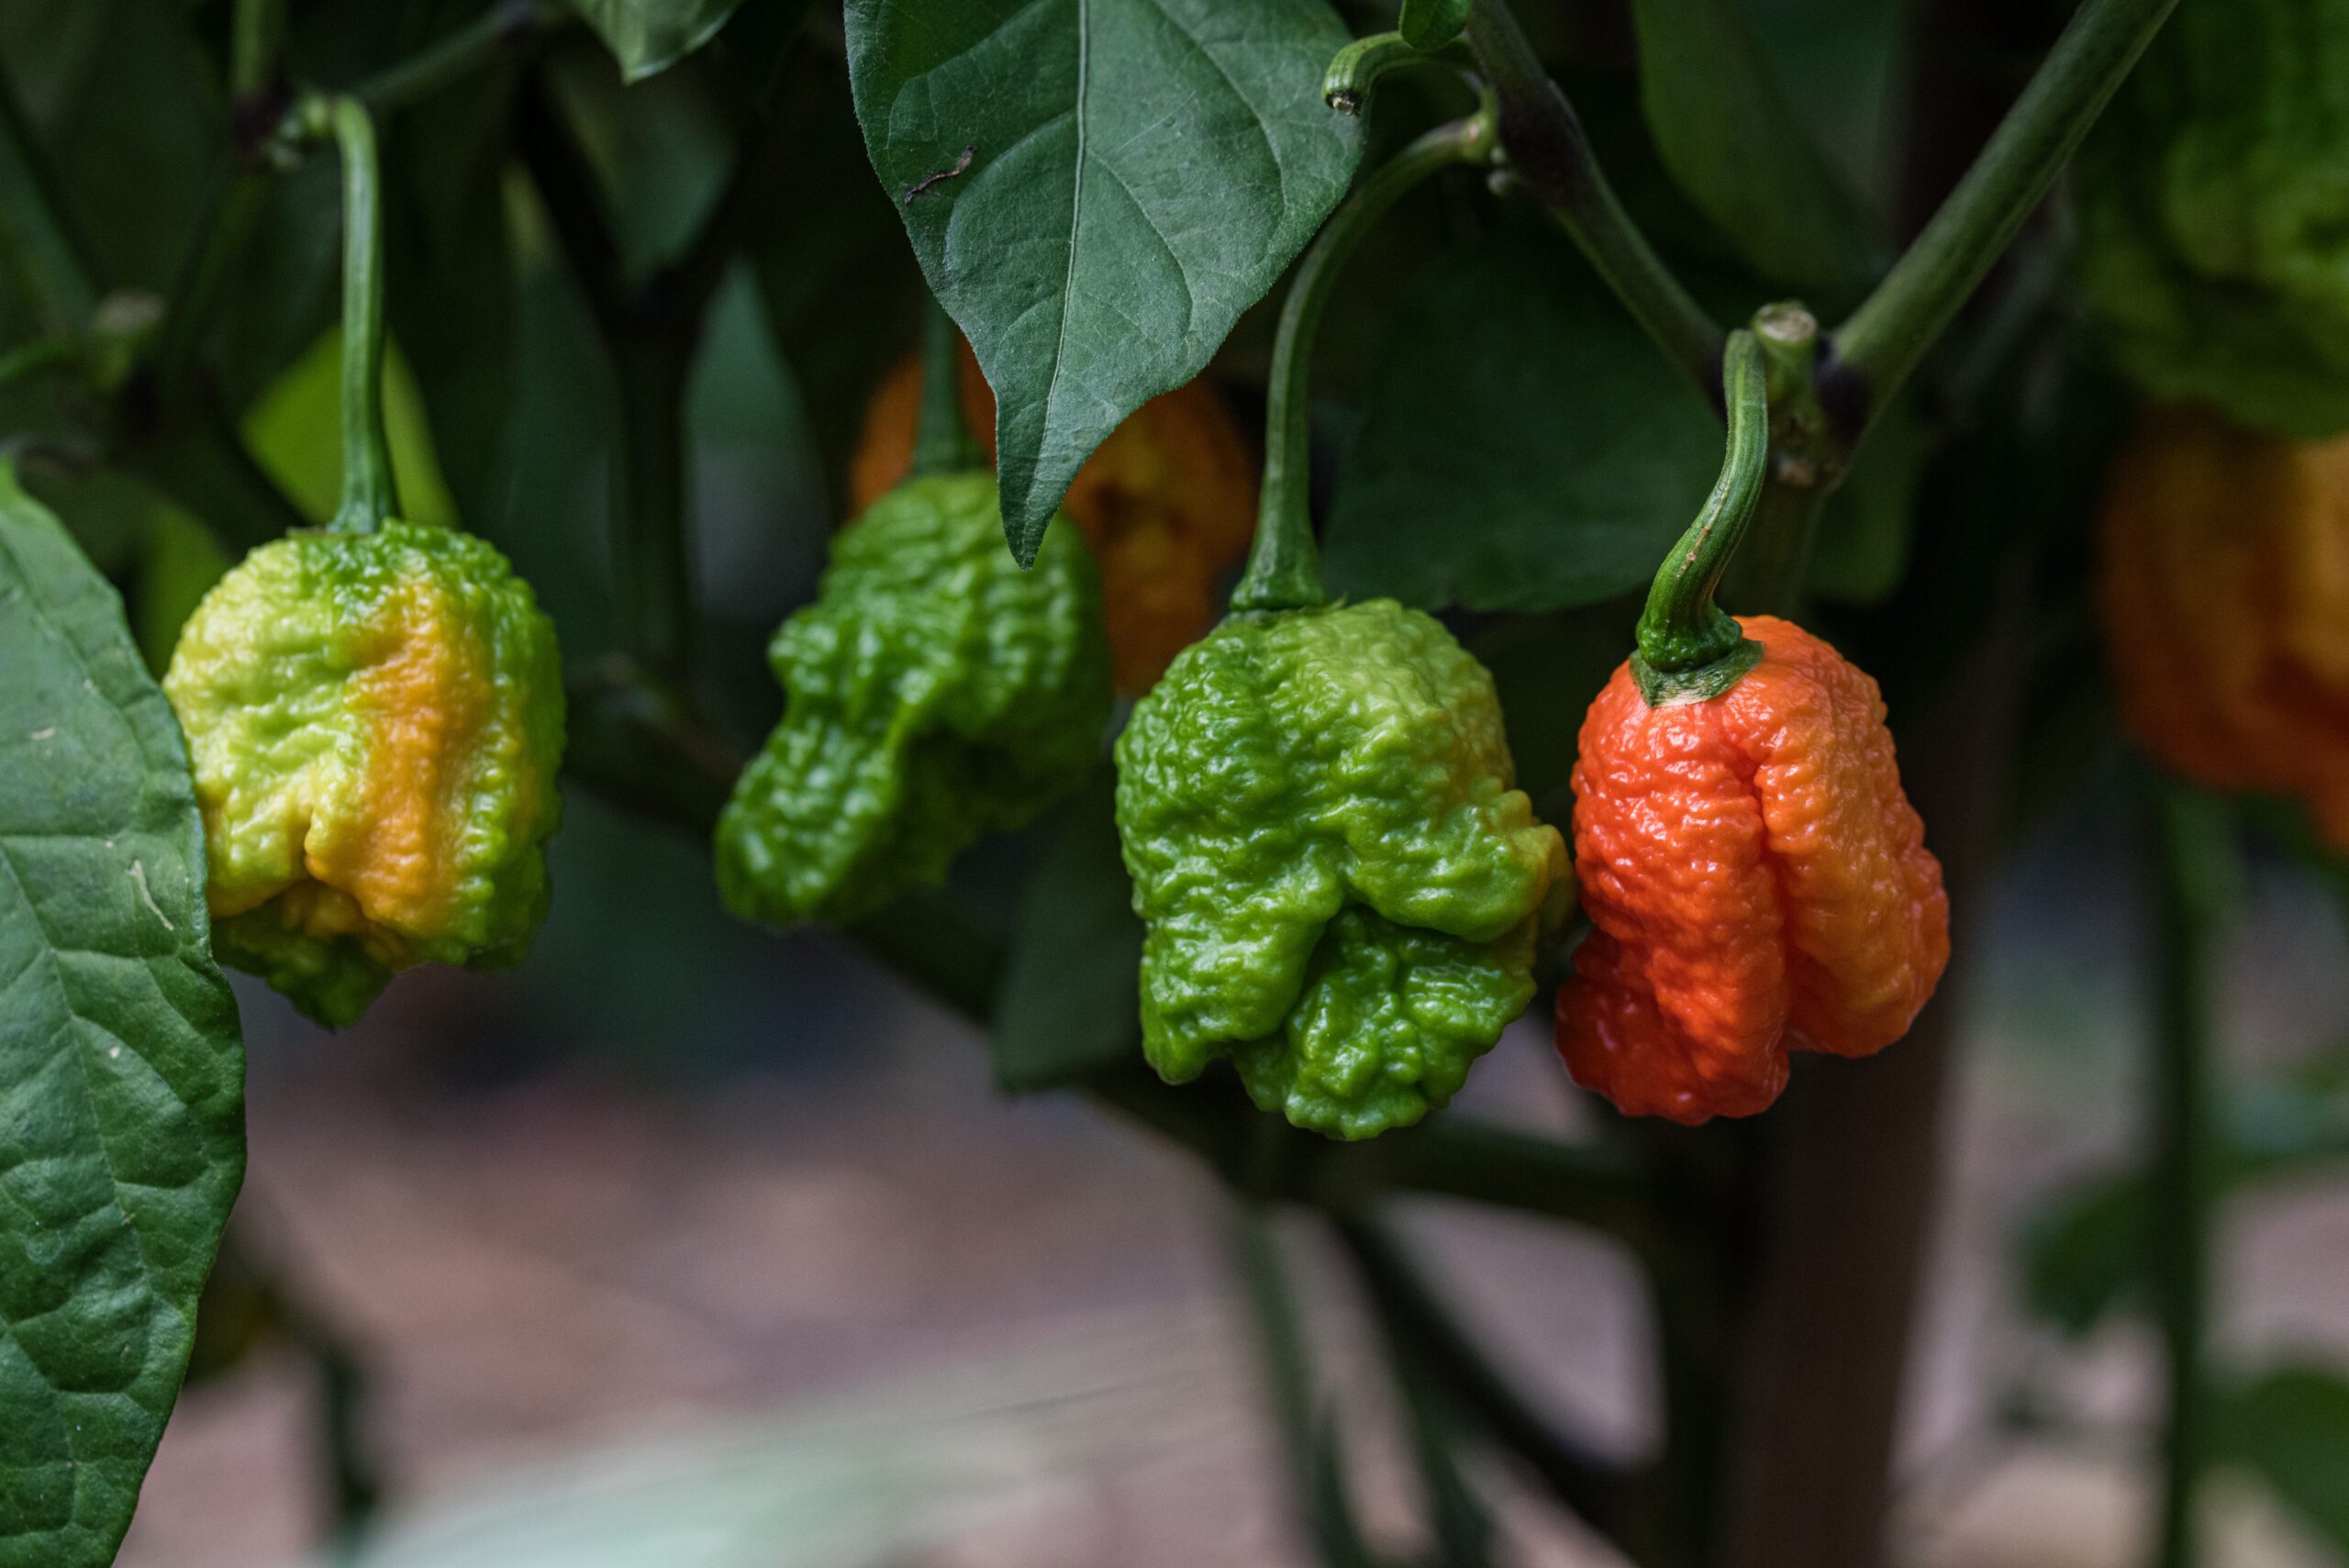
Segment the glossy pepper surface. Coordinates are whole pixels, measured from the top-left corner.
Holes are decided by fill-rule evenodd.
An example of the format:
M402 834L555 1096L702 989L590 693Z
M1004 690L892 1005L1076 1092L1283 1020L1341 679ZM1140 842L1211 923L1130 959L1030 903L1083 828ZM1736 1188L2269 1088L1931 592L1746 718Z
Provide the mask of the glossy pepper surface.
M2349 437L2312 445L2243 428L2201 408L2172 406L2151 409L2114 464L2102 513L2100 596L2111 666L2126 726L2149 752L2181 773L2218 788L2294 795L2308 803L2325 839L2349 851Z
M185 626L162 684L186 733L207 840L214 944L221 959L261 974L310 1016L336 1026L356 1019L395 972L427 962L495 968L519 962L545 912L548 893L542 850L559 822L556 780L565 729L561 666L553 628L502 555L485 541L453 529L393 520L368 533L302 531L258 548L208 593Z
M2158 396L2205 401L2254 427L2315 439L2349 429L2349 0L2182 0L2082 149L2075 178L2079 217L2078 262L2085 293L2123 368Z
M1098 564L1116 685L1136 695L1154 683L1178 651L1202 636L1216 618L1218 582L1247 549L1255 518L1258 496L1254 461L1248 441L1215 388L1197 382L1151 400L1118 428L1078 472L1062 506L1090 546ZM852 502L860 511L901 480L910 466L920 393L918 356L897 366L874 395L850 475ZM991 393L966 345L958 355L958 379L964 415L992 462L995 410Z
M1557 1042L1573 1077L1630 1113L1691 1123L1764 1110L1785 1086L1790 1049L1865 1056L1900 1038L1936 984L1949 956L1948 917L1941 874L1902 788L1876 683L1801 628L1769 616L1739 618L1762 658L1720 696L1650 706L1626 662L1586 713L1574 774L1575 863L1584 907L1594 924L1558 996Z
M1118 744L1118 822L1146 935L1140 981L1144 1051L1163 1078L1184 1083L1229 1056L1255 1103L1312 1130L1353 1140L1413 1122L1457 1091L1472 1063L1532 998L1535 944L1569 888L1563 841L1518 790L1489 674L1432 618L1384 599L1342 606L1233 615L1181 656L1137 709Z
M972 471L914 480L887 494L838 535L816 601L786 619L771 643L770 662L786 695L786 714L740 778L716 830L717 871L723 898L737 914L774 925L855 919L918 885L941 881L952 858L981 835L1028 821L1074 784L1097 757L1112 703L1095 568L1082 542L1063 519L1048 528L1032 569L1021 571L1005 547L992 473Z

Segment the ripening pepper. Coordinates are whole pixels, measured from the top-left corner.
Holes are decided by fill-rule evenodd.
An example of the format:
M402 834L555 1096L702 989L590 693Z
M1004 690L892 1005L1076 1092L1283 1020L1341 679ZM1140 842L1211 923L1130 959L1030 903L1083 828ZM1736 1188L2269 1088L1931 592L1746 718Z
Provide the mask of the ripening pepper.
M1536 942L1570 889L1563 841L1517 789L1491 677L1433 618L1386 599L1234 615L1183 653L1137 708L1117 744L1117 819L1145 932L1140 1006L1146 1057L1167 1081L1186 1082L1228 1055L1257 1105L1329 1136L1355 1140L1413 1122L1458 1090L1471 1064L1531 1002Z
M2079 221L2077 260L2084 292L2123 369L2158 397L2205 401L2250 426L2314 439L2349 429L2349 0L2182 0L2082 149L2075 174Z
M1137 695L1159 678L1175 654L1203 635L1215 618L1217 584L1248 547L1257 506L1256 473L1248 442L1217 391L1197 381L1150 401L1120 425L1082 466L1062 506L1092 548L1098 568L1117 689ZM852 503L860 512L906 476L911 462L921 385L918 355L896 366L873 397L849 476ZM966 345L957 358L963 411L993 461L995 409L992 395Z
M1063 518L1048 527L1032 568L1023 571L1006 549L992 473L974 470L914 479L885 495L835 537L817 600L785 620L770 645L770 662L787 696L785 717L739 779L716 830L717 872L725 903L739 915L772 925L856 919L916 886L941 881L953 857L983 834L1027 822L1080 780L1097 754L1112 703L1096 568Z
M2204 409L2175 405L2150 409L2112 468L2101 518L2100 598L2109 651L2125 724L2149 752L2179 773L2219 789L2295 795L2308 803L2324 838L2349 852L2349 436L2313 445L2243 428Z
M208 593L184 627L162 684L187 736L207 841L214 947L222 960L261 974L312 1018L337 1027L357 1019L395 973L428 962L492 969L519 962L548 906L543 846L558 826L557 774L565 730L560 657L552 627L499 550L462 531L391 519L371 532L302 530L258 548Z
M1760 615L1738 621L1761 658L1720 695L1651 705L1627 661L1587 711L1574 774L1575 860L1583 906L1594 924L1557 1002L1557 1044L1574 1078L1627 1112L1691 1123L1764 1110L1785 1086L1790 1049L1864 1057L1899 1039L1932 992L1949 957L1948 915L1940 871L1903 791L1876 684L1800 627Z

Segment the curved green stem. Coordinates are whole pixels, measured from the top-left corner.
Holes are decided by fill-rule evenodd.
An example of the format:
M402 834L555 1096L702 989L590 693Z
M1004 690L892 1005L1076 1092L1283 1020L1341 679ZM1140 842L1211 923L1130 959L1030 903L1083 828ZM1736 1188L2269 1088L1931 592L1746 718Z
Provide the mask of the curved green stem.
M1299 264L1283 307L1275 336L1269 383L1264 476L1258 524L1247 569L1230 601L1234 611L1302 608L1325 603L1309 509L1310 359L1319 323L1342 264L1371 227L1408 191L1446 167L1487 160L1497 144L1490 106L1477 115L1425 133L1370 175L1335 213Z
M1498 101L1500 131L1511 169L1562 225L1598 272L1664 352L1709 398L1724 334L1668 269L1627 214L1601 168L1586 131L1567 99L1543 68L1504 0L1478 0L1466 19L1465 34Z
M1884 407L2013 239L2177 0L2086 0L1973 165L1909 250L1835 336L1840 359L1865 380L1872 409Z
M1741 329L1730 336L1723 364L1723 390L1728 426L1727 450L1720 477L1698 515L1658 571L1636 630L1638 649L1631 666L1650 705L1705 700L1724 691L1759 659L1761 647L1745 637L1739 623L1713 602L1720 577L1754 517L1762 494L1770 440L1766 374L1762 351L1753 333Z
M983 468L985 457L964 417L961 405L960 378L961 335L942 306L932 295L923 311L920 406L911 464L915 477Z
M364 106L353 96L306 100L300 114L306 135L333 138L341 162L344 219L341 402L342 406L343 483L341 504L328 527L338 532L370 533L398 512L398 504L382 405L384 345L381 179L373 123Z
M1335 55L1323 79L1323 100L1335 111L1351 116L1365 113L1377 83L1393 70L1438 64L1474 68L1475 57L1462 40L1453 40L1426 51L1408 42L1398 31L1360 38Z

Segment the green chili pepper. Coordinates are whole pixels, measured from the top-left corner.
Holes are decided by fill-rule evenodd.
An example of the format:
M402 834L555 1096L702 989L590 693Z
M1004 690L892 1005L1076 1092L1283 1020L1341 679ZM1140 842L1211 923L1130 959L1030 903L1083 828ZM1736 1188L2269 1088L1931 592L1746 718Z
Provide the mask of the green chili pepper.
M724 900L737 914L779 927L808 919L852 921L918 885L941 881L953 857L983 834L1023 824L1075 784L1097 754L1112 702L1097 570L1082 539L1063 517L1049 527L1032 568L1022 571L1005 548L993 473L979 469L915 479L885 495L837 536L817 601L786 619L771 644L769 662L788 696L785 716L739 780L716 831L717 871Z

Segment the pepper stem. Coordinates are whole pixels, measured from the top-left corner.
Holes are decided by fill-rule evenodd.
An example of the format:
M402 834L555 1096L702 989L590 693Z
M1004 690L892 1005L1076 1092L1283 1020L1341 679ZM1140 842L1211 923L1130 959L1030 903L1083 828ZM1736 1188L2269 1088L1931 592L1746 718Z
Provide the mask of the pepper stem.
M340 508L328 526L337 532L370 533L398 512L398 502L383 409L383 375L385 349L381 183L374 129L366 109L355 97L338 96L308 100L302 114L306 134L321 140L330 135L337 147L342 172L345 241L342 314L342 386L343 490Z
M1264 475L1258 525L1247 569L1230 601L1233 611L1301 609L1326 603L1309 510L1309 377L1312 343L1325 306L1344 261L1371 227L1408 191L1446 167L1490 160L1499 142L1489 102L1475 116L1427 132L1371 174L1335 213L1299 264L1279 318L1270 371Z
M981 468L985 464L983 453L963 414L960 391L960 333L942 306L931 295L923 309L921 396L911 469L915 477Z
M1660 567L1636 629L1637 650L1630 663L1649 705L1705 700L1723 693L1757 662L1763 651L1713 599L1720 579L1757 511L1770 444L1765 366L1753 333L1739 328L1727 339L1722 373L1728 435L1724 466L1701 511Z

